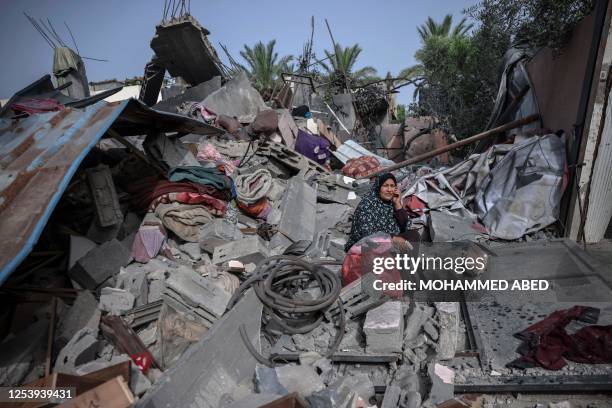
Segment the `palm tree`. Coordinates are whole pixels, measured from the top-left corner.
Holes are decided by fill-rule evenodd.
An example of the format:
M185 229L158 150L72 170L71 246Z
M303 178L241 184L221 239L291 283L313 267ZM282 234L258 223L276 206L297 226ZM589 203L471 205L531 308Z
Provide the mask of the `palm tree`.
M290 55L278 59L278 53L274 51L276 40L272 40L265 45L260 41L252 48L244 44L244 50L240 51L240 55L246 60L248 67L246 70L254 87L259 90L262 94L271 92L274 87L275 82L279 79L280 73L290 68L289 62L294 58Z
M447 14L443 19L441 23L437 23L429 16L426 22L416 29L424 43L429 37L438 36L444 37L465 36L469 30L473 27L473 24L466 24L466 20L464 17L451 31L452 23L452 15Z
M346 75L349 80L358 82L370 79L375 76L377 72L375 68L368 66L362 68L355 71L353 69L362 50L358 43L351 46L343 47L336 43L334 54L326 50L324 52L326 56L325 60L329 60L329 64L321 61L319 64L325 71L327 77L330 78Z

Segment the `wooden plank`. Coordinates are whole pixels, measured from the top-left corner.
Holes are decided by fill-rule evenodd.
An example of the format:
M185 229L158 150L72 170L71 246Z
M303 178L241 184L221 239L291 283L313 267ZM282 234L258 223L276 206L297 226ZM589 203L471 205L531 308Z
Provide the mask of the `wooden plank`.
M130 371L131 361L125 361L123 362L91 373L81 376L89 380L95 380L103 383L112 379L118 376L122 376L125 382L129 384L130 380Z
M118 376L113 379L104 383L93 389L70 400L59 406L61 408L89 408L93 407L116 408L129 408L135 399L128 386L122 376Z

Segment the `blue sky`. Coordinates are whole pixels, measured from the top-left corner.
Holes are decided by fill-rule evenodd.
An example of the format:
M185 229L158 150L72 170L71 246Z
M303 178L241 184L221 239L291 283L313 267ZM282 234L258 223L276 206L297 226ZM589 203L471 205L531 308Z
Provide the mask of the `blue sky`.
M379 2L360 0L313 0L303 3L275 0L193 1L191 5L191 14L205 27L211 31L209 38L219 51L218 42L225 44L236 59L240 59L239 50L246 44L252 45L259 41L277 40L277 49L280 55L290 54L299 55L310 34L310 17L315 16L314 50L321 57L324 49L333 48L323 19L328 18L335 40L341 45L359 43L363 49L357 68L371 64L382 76L389 70L395 75L402 69L415 63L414 54L421 44L416 29L429 16L439 21L447 13L453 14L455 22L462 18L462 10L474 4L478 0L386 0ZM164 0L106 0L102 1L70 0L51 1L45 0L0 0L0 55L4 55L0 80L0 98L8 98L15 92L51 70L53 53L51 49L25 18L23 11L36 18L49 18L65 42L71 44L70 37L64 25L66 21L76 38L81 55L106 59L111 62L85 61L89 81L97 81L114 78L121 79L143 74L144 66L152 54L149 44L163 11ZM410 103L413 93L406 88L398 97L399 103Z

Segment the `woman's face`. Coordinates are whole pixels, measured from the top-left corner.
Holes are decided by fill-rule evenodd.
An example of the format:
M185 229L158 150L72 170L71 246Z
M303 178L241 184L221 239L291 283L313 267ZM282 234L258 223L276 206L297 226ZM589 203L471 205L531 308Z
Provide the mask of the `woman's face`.
M392 200L395 193L396 185L395 181L392 179L387 179L382 185L380 189L379 194L382 200L385 201L390 201Z

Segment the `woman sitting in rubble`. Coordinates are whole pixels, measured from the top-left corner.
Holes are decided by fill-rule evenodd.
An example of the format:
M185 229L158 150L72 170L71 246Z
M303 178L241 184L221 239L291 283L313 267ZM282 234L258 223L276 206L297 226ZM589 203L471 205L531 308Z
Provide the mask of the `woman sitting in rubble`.
M411 224L407 211L403 208L395 177L390 173L383 173L377 177L370 191L362 198L353 215L352 225L350 235L344 251L349 251L352 246L363 238L376 233L386 233L392 236L394 242L399 249L406 250L411 248L407 241L412 241L412 235L417 235L406 229Z

